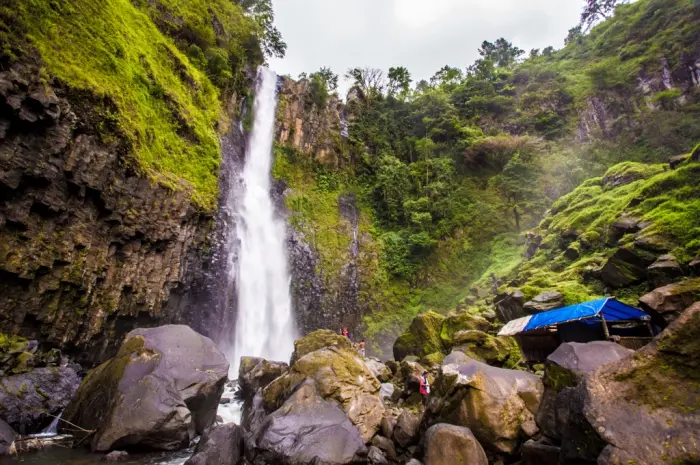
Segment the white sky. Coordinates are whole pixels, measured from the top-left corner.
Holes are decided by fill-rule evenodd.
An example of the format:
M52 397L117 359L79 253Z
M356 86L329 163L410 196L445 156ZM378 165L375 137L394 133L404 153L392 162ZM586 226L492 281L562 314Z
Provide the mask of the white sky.
M276 18L275 22L288 46L286 57L282 60L272 59L270 65L279 74L288 74L295 78L302 72L312 72L329 65L341 77L348 68L369 66L386 70L392 66L406 66L411 73L414 83L422 79L429 79L437 70L446 65L464 68L472 63L478 56L477 50L483 40L495 41L501 36L523 49L544 48L549 45L560 49L569 29L577 24L584 0L273 0ZM341 90L346 90L348 85L341 85Z

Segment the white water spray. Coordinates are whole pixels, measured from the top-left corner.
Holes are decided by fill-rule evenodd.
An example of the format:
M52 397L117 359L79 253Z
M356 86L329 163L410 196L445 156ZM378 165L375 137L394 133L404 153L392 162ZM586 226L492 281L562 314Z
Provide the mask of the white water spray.
M292 311L290 292L290 283L285 242L285 222L275 215L271 194L271 176L272 152L277 100L276 96L277 78L276 73L261 67L258 72L258 86L254 108L254 125L248 144L243 174L244 194L238 208L237 235L240 241L240 251L237 274L238 305L233 354L229 358L232 368L232 377L237 379L240 356L255 356L278 361L288 361L293 350L293 344L296 334Z

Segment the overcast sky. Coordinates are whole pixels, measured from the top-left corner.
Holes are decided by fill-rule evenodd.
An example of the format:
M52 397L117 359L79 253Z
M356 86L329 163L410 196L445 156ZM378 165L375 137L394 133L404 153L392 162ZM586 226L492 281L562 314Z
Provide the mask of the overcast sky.
M482 41L504 37L523 49L544 48L550 45L560 49L569 29L577 23L584 0L273 0L277 26L288 45L286 57L282 60L272 59L270 65L279 74L288 74L296 78L302 72L311 72L328 65L336 73L342 76L348 68L369 66L386 70L392 66L405 66L411 72L414 82L429 78L444 65L466 68L478 57L477 51Z

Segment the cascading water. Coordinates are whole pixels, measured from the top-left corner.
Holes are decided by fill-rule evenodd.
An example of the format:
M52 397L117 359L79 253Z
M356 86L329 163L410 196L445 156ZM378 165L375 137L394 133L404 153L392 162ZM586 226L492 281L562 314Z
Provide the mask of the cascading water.
M258 72L258 85L254 108L254 123L248 146L242 178L243 182L243 195L237 209L237 236L240 242L236 274L230 278L237 280L237 315L233 350L229 358L232 368L232 378L236 379L240 356L255 356L273 360L288 360L291 354L296 333L290 295L290 280L285 243L285 222L276 215L271 195L271 176L272 152L277 100L277 77L274 72L261 67Z

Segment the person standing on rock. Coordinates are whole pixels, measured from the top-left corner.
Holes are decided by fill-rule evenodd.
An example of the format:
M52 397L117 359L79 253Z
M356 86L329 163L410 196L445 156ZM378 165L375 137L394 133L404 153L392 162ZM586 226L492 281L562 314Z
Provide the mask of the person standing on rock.
M349 338L349 334L347 328L343 328L342 331L342 335Z
M428 378L428 372L424 371L420 378L420 393L423 405L425 406L427 403L428 396L430 393L430 386Z
M362 340L359 345L359 347L358 352L360 357L365 358L366 356L365 346L365 342L366 341Z

